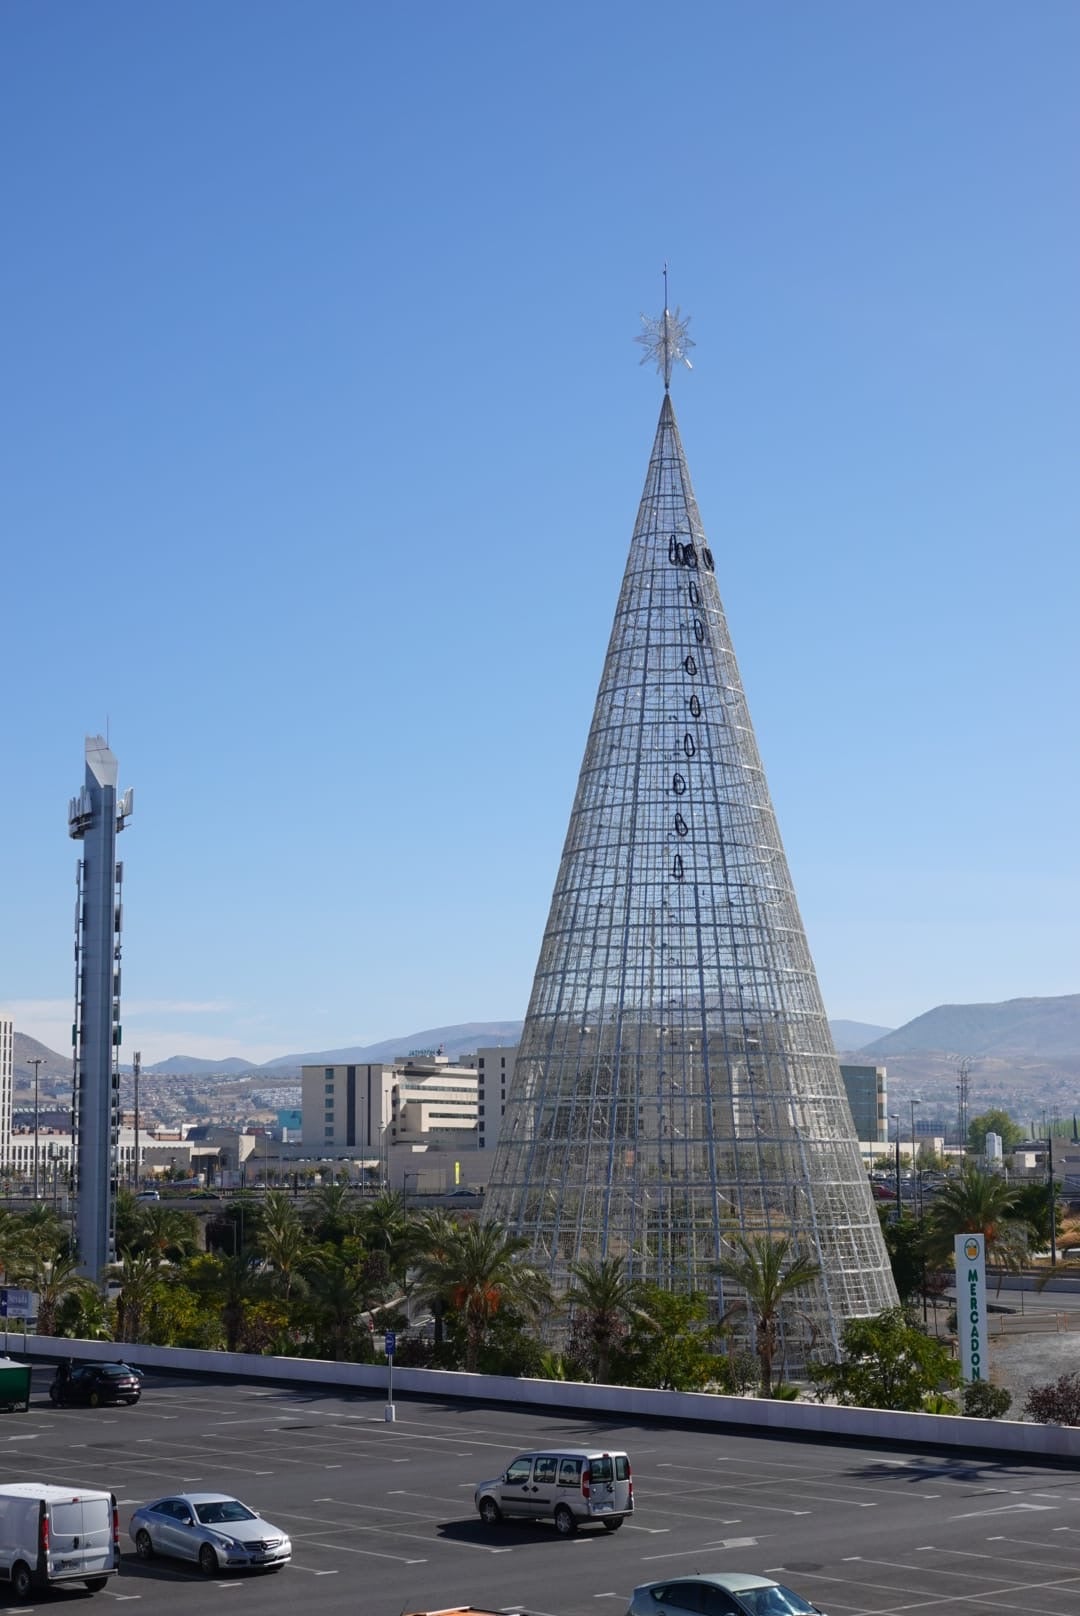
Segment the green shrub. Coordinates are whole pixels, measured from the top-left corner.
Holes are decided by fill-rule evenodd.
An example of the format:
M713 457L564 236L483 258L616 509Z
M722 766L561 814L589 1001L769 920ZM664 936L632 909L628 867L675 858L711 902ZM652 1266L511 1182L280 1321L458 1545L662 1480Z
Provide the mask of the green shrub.
M963 1392L963 1413L970 1417L991 1419L1004 1417L1012 1405L1012 1396L1006 1389L984 1381L975 1381L966 1385Z

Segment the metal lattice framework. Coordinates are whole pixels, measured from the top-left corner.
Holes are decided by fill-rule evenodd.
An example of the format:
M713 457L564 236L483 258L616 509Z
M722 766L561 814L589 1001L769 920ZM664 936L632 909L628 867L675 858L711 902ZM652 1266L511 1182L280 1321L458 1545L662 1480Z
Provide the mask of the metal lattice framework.
M531 1239L535 1259L561 1289L573 1262L622 1255L632 1274L670 1289L719 1291L722 1308L739 1299L711 1268L737 1235L791 1236L823 1268L820 1281L794 1298L784 1326L789 1371L799 1367L811 1342L835 1348L843 1322L896 1304L894 1286L757 746L669 395L666 390L485 1203L485 1213ZM655 355L670 380L671 330L653 332Z

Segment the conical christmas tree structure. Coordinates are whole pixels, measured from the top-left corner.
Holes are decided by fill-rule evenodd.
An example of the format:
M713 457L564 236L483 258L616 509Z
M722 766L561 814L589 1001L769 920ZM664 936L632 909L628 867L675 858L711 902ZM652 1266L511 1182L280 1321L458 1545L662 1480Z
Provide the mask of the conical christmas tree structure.
M707 1290L725 1310L743 1298L714 1271L718 1257L737 1254L736 1237L788 1237L821 1267L818 1280L792 1297L782 1323L789 1372L799 1369L811 1344L832 1351L845 1320L896 1305L895 1289L773 809L668 390L672 366L688 347L685 324L666 310L643 339L665 377L664 398L495 1157L484 1213L530 1239L534 1259L562 1289L572 1264L622 1256L630 1274L670 1290Z

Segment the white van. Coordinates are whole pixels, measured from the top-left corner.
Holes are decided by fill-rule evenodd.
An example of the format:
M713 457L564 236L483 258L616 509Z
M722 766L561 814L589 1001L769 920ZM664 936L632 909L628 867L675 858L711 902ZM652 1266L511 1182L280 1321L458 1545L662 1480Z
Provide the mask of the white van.
M60 1584L81 1583L91 1592L101 1591L119 1567L119 1523L115 1497L111 1493L31 1482L0 1484L0 1578L9 1581L14 1600L28 1600L32 1593Z
M529 1452L518 1456L502 1475L475 1488L474 1501L482 1522L493 1526L503 1519L552 1519L561 1535L571 1535L581 1523L599 1520L608 1531L616 1531L634 1508L633 1485L630 1461L626 1453L567 1448Z

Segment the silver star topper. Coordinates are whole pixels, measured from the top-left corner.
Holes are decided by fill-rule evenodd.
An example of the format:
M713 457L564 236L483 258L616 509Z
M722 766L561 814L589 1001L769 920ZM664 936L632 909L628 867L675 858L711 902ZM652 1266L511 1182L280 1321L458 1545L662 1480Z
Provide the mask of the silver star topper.
M665 308L662 316L657 319L642 314L641 318L644 329L634 340L646 349L640 363L645 364L651 360L656 364L657 372L664 377L665 390L669 390L673 365L679 361L689 369L693 368L687 352L696 345L687 335L690 316L683 321L679 307L672 313L667 306L667 269L664 265Z

